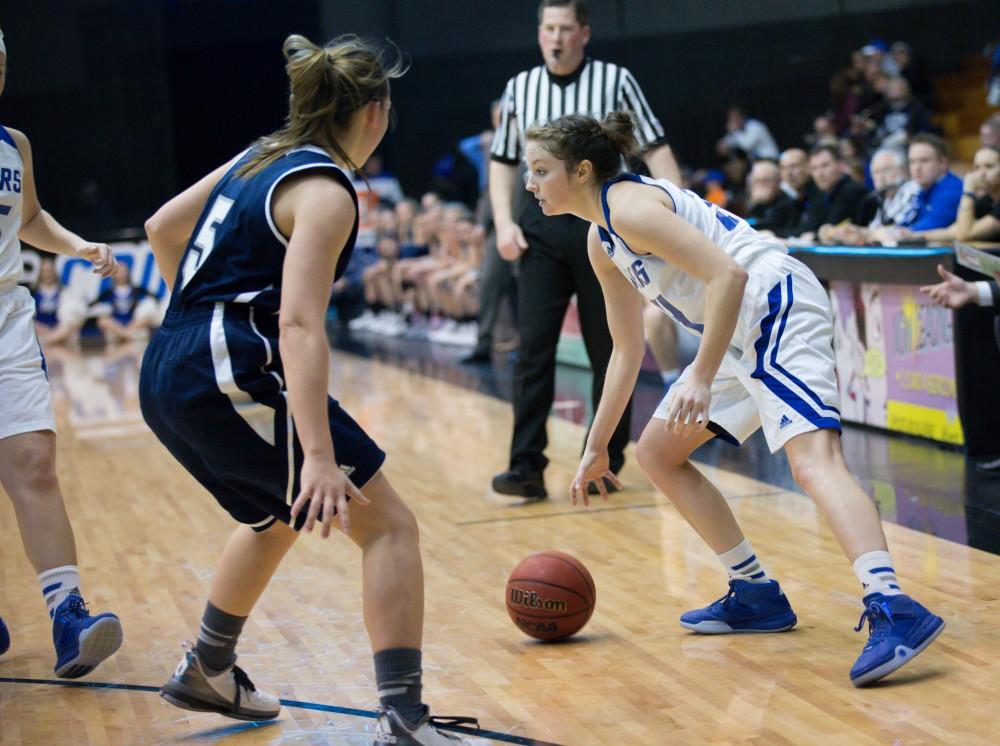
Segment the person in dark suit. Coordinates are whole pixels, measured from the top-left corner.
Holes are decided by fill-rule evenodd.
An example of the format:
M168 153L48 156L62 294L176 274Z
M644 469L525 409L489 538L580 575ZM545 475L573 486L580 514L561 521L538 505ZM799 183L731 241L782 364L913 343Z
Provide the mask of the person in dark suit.
M994 330L998 346L1000 346L1000 273L995 274L995 280L971 282L964 280L938 265L938 272L943 281L937 284L922 287L921 291L929 296L934 303L947 308L957 309L972 303L982 306L991 306L995 309ZM1000 473L1000 458L978 464L978 468L983 471Z
M869 192L866 187L850 178L845 171L842 156L836 147L828 145L820 145L813 148L809 156L809 166L812 179L821 194L821 198L810 200L805 207L798 226L798 233L807 240L813 240L823 225L836 225L851 221L857 213L859 205Z

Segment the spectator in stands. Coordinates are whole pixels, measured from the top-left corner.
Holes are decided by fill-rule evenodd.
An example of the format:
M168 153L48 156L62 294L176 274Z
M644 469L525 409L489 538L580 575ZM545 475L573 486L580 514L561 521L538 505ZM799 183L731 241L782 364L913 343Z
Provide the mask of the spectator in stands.
M916 55L908 44L902 41L897 41L890 47L890 54L899 69L899 74L906 79L909 84L912 95L919 100L927 108L933 108L932 89L930 76L925 62L922 57Z
M854 180L863 183L867 181L865 158L867 154L867 146L859 143L857 138L849 137L842 137L837 141L837 146L845 165L845 172Z
M987 78L986 85L987 90L986 103L990 106L995 107L1000 106L1000 40L989 47L990 65L990 70Z
M397 312L402 300L396 296L391 278L392 268L400 257L400 245L396 232L386 232L379 235L377 247L378 259L363 269L361 276L365 306L377 317L378 331L387 334L400 334L405 328L405 324ZM348 312L348 321L352 320ZM372 323L368 328L375 328Z
M830 91L833 98L834 130L841 133L849 128L852 119L863 107L861 103L868 83L865 79L865 59L860 50L855 50L851 55L851 61L849 65L841 70L832 77L830 83Z
M415 217L418 211L418 203L412 198L405 198L396 203L393 209L395 214L397 230L396 237L399 241L401 245L411 242Z
M752 159L769 158L777 158L779 152L775 141L766 125L760 120L747 117L742 106L734 105L727 110L726 126L727 134L717 142L717 150L719 155L725 158L735 149L740 149Z
M795 233L799 221L799 210L794 200L781 190L781 177L778 165L774 160L758 160L752 167L749 178L749 209L746 220L759 232L768 231L780 237L786 237Z
M392 206L404 198L403 192L400 183L395 175L385 170L381 156L375 152L366 162L361 169L372 191L378 196L379 202Z
M797 229L801 239L806 241L813 240L823 224L837 225L851 222L857 213L858 207L868 192L864 185L853 180L845 173L845 165L837 147L824 145L813 148L809 156L809 166L812 179L821 194L820 198L810 200L801 218Z
M1000 149L989 147L978 149L974 157L974 168L964 177L962 194L955 221L947 227L922 231L920 235L933 242L947 242L956 239L960 241L988 241L1000 239Z
M1000 147L1000 111L993 114L984 121L980 129L980 147Z
M835 127L835 118L833 112L825 112L814 119L813 128L812 132L804 136L804 140L810 147L814 147L822 145L829 145L836 146L838 143L837 131Z
M909 180L905 153L897 148L884 148L875 153L871 161L871 173L875 190L863 199L852 224L835 226L831 225L822 227L819 234L820 242L846 245L864 245L878 242L876 230L884 226L891 226L907 209L919 187L916 183ZM903 190L904 183L909 185Z
M889 79L886 85L886 95L884 101L872 109L864 125L872 132L871 139L873 146L878 147L902 146L914 134L927 131L930 126L929 118L923 104L912 96L909 83L901 75Z
M864 76L865 83L860 94L858 116L863 117L875 107L884 100L885 87L889 77L877 64L873 65L866 62Z
M490 106L490 119L492 127L479 133L463 138L459 143L459 150L476 169L480 195L484 194L487 188L489 155L495 130L499 122L500 108L500 99L495 99Z
M779 167L781 175L781 189L802 207L802 202L811 190L812 184L808 166L808 154L802 148L791 148L784 151L779 158Z
M485 174L480 183L480 199L476 209L476 221L482 236L482 262L477 272L475 286L479 287L477 339L473 350L460 361L466 364L486 364L491 362L494 348L494 332L500 319L505 298L509 300L513 318L517 300L516 295L515 264L505 260L498 254L492 208L489 197L488 184L489 170L487 166L494 133L500 122L500 101L496 100L491 106L490 112L492 128L483 133L481 143Z
M113 276L111 285L102 291L92 306L92 311L97 317L97 326L103 334L106 342L115 343L147 338L150 331L159 324L159 310L155 299L142 288L134 286L131 281L129 264L122 262L118 266Z
M345 272L334 284L331 292L330 307L334 310L341 332L345 333L354 328L353 323L360 318L365 309L364 290L362 275L366 265L355 260L353 256Z
M879 71L890 77L899 75L900 71L899 67L895 59L888 54L890 48L885 41L879 38L873 38L861 48L861 52L865 59L868 67Z
M706 200L721 207L726 207L728 198L725 188L725 174L719 169L697 170L692 177L696 191Z
M751 167L750 160L747 155L742 149L734 148L727 155L722 165L724 176L724 186L726 193L726 208L732 212L741 216L745 215L747 196L746 189L748 175Z
M899 237L910 237L924 231L947 227L955 221L963 189L962 180L949 171L947 143L935 135L924 133L916 135L911 139L908 151L909 168L911 179L919 188L905 211L896 221L896 225L906 230L896 231Z

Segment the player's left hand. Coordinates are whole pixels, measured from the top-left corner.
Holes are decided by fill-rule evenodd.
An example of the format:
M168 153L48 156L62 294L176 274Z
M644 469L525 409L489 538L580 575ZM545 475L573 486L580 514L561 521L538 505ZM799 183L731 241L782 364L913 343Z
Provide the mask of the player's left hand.
M590 482L594 482L604 500L609 499L604 479L607 479L619 489L623 486L616 475L611 471L608 452L605 448L598 450L587 449L582 456L577 473L571 484L570 496L573 505L577 505L578 499L582 498L584 505L589 506L588 489Z
M689 437L708 425L711 394L710 383L691 376L688 380L675 383L670 389L665 427L670 431L685 438Z
M99 274L104 277L109 277L114 274L117 267L117 262L108 244L100 243L87 242L76 248L76 254L80 257L90 262L93 266L94 273Z

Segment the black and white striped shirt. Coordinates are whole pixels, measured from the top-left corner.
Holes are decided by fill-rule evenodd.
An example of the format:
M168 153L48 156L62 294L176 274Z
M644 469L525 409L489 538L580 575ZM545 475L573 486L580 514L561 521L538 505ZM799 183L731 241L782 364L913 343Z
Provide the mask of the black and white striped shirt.
M577 71L567 76L552 76L544 64L521 72L509 80L501 101L501 118L491 147L491 159L510 164L519 164L524 152L524 132L534 124L545 123L569 114L586 114L600 120L611 111L629 111L636 122L635 135L642 150L665 141L663 127L651 110L638 84L630 71L620 65L587 58Z

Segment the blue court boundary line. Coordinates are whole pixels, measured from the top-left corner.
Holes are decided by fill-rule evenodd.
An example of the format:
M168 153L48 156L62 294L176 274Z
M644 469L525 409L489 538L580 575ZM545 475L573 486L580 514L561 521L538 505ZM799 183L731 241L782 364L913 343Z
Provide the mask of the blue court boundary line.
M46 685L76 688L107 689L159 693L160 687L145 685L85 681L37 679L13 677L0 677L0 683ZM560 746L559 744L486 730L478 730L461 726L438 726L442 729L507 743L518 744L522 746ZM285 707L289 707L376 719L376 713L368 710L292 700L281 699L280 703Z

